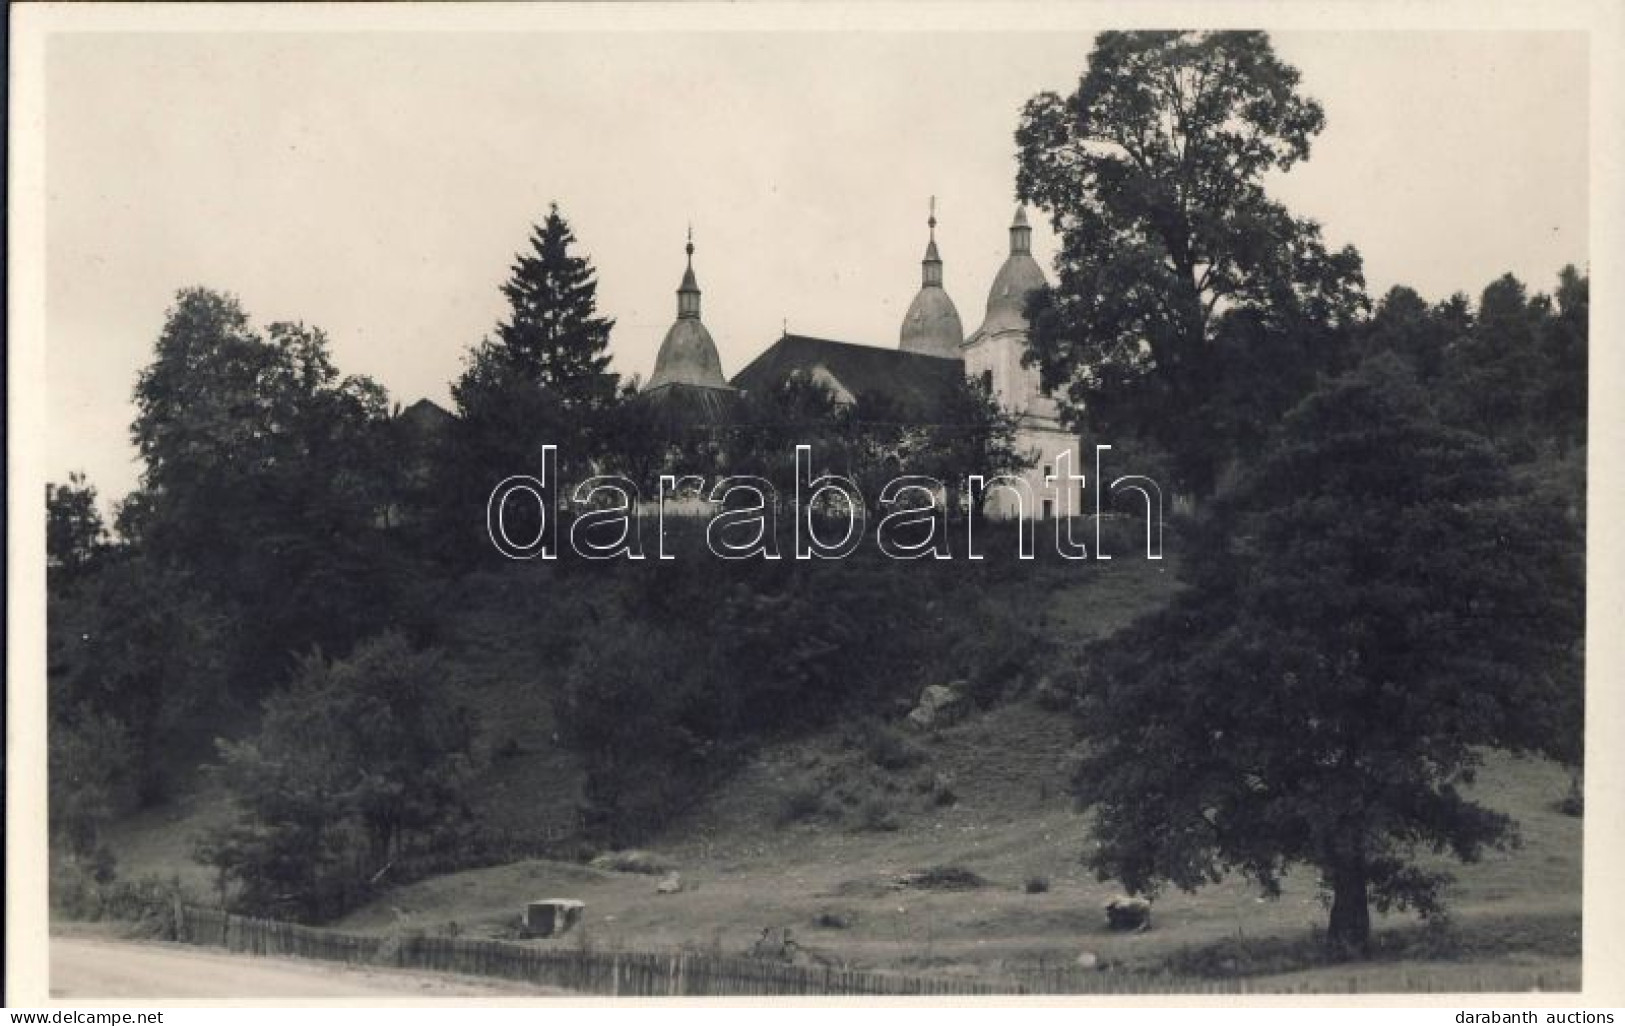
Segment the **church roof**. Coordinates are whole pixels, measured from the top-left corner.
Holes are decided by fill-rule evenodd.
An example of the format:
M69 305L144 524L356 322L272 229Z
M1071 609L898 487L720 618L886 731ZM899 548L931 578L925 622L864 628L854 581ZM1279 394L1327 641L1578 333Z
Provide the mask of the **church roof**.
M729 387L722 373L718 352L709 332L697 317L680 317L669 329L659 349L654 370L645 388L652 389L674 385L720 389Z
M1029 326L1025 316L1025 302L1029 293L1046 285L1047 281L1042 269L1030 252L1031 231L1023 209L1018 208L1010 230L1010 253L997 274L989 292L984 322L975 335L988 335L1010 330L1026 330Z
M935 215L935 197L932 197L931 215L928 220L929 239L922 265L922 285L905 315L900 331L900 348L905 351L957 359L959 348L964 342L963 326L954 303L943 288L942 263L934 235L937 222Z
M678 292L678 316L667 332L658 352L654 369L645 390L653 390L676 385L725 390L729 387L722 373L720 360L715 344L700 317L701 293L692 266L694 248L691 231L686 250L688 261Z
M647 404L655 413L661 423L667 426L726 424L739 397L735 389L679 384L668 384L658 388L646 388L639 395L639 400Z
M455 419L455 415L427 398L421 398L398 412L397 419L404 424L410 425L413 429L425 432L437 431Z
M926 286L917 293L904 318L900 334L900 348L906 352L926 354L939 357L958 358L958 349L964 339L963 327L955 305L941 286Z
M770 388L798 373L825 382L839 397L843 392L861 402L867 397L882 397L894 403L900 415L925 416L939 408L964 376L963 362L959 359L806 336L788 334L781 337L732 378L732 384L745 392Z

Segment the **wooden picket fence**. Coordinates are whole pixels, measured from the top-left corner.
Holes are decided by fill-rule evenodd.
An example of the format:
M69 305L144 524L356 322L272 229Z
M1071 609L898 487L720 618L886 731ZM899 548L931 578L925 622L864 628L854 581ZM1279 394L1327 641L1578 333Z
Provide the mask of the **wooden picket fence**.
M1539 972L1445 973L1436 978L1428 970L1407 971L1380 988L1353 976L1302 981L1298 986L1260 985L1244 978L1220 979L1106 972L1059 966L997 980L871 972L681 951L654 953L427 935L386 936L355 934L229 914L216 909L176 906L174 922L175 940L258 956L279 956L484 976L560 988L582 994L622 997L724 996L741 997L800 996L928 997L1057 994L1103 994L1192 995L1311 992L1425 992L1567 990L1578 988L1578 979L1549 979Z
M428 935L392 937L353 934L228 914L221 911L187 906L181 910L176 931L178 940L259 956L284 956L476 975L558 987L578 993L623 997L709 996L941 996L1011 994L1011 988L955 978L894 975L683 952L658 953L614 951Z

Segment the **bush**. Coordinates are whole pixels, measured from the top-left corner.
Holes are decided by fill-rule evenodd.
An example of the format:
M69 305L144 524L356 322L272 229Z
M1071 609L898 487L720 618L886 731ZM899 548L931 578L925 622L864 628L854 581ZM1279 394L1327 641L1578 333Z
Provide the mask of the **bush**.
M884 801L874 798L864 803L860 813L860 824L863 829L884 832L891 832L900 829L900 823L895 814Z
M592 859L589 865L593 868L606 871L650 875L664 875L675 870L676 864L666 859L648 852L635 849L603 853Z
M175 917L177 906L188 900L177 878L164 880L152 875L134 881L100 880L90 868L69 861L53 867L50 880L51 904L55 912L69 918L84 921L113 920L135 924L135 933L147 937L177 940L178 923Z
M1050 890L1050 880L1044 875L1032 875L1027 878L1024 885L1024 891L1028 894L1036 894L1045 893Z
M826 811L826 804L822 792L814 787L809 785L794 787L782 794L779 799L776 820L777 825L781 827L808 820L821 815Z
M953 786L953 778L947 773L938 773L933 775L930 786L932 804L937 807L946 807L955 804L958 798Z
M1557 810L1562 814L1574 817L1582 817L1584 812L1584 793L1578 777L1573 777L1571 781L1570 787L1565 796L1556 803Z
M864 725L861 744L866 757L878 767L891 771L904 770L918 765L926 759L926 753L920 745L889 726L871 721Z
M902 886L914 889L956 891L977 889L986 886L988 881L973 871L957 866L938 866L906 874L898 880Z
M289 688L267 700L260 733L243 742L221 742L221 776L245 814L238 822L209 833L198 846L197 857L239 885L234 909L250 914L312 922L339 915L368 897L377 878L466 813L465 790L472 774L473 714L459 703L438 651L414 651L400 634L389 632L361 645L349 659L329 662L316 653L305 659Z
M953 649L953 663L969 682L968 695L978 708L986 709L1024 688L1035 666L1041 665L1050 645L1046 634L1035 627L1024 613L1006 605L983 601L978 603L975 626L961 633Z

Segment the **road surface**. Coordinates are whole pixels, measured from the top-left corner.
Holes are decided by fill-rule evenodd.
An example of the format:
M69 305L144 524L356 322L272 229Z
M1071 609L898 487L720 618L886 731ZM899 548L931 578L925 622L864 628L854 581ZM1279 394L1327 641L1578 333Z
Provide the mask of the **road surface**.
M51 937L49 994L52 999L94 998L191 999L315 998L522 997L567 993L557 989L459 975L356 967L306 960L253 957L173 944L143 943L57 935Z

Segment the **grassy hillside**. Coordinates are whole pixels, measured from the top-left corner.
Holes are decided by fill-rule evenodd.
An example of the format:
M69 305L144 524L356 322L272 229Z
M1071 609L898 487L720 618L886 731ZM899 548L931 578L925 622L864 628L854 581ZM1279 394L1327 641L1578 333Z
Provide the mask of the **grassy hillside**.
M932 734L912 733L898 722L844 721L800 739L761 747L715 792L700 795L646 846L658 860L681 873L680 893L657 894L658 877L533 857L427 879L395 889L336 924L346 929L512 936L523 901L552 897L578 898L589 905L584 929L553 943L749 952L766 931L792 931L802 959L866 968L1038 978L1059 968L1075 974L1080 955L1121 973L1166 972L1195 977L1249 976L1260 986L1471 989L1539 975L1549 987L1578 983L1581 821L1554 811L1567 777L1552 764L1493 754L1476 788L1486 802L1522 823L1523 847L1459 869L1449 929L1425 929L1403 914L1379 919L1379 958L1354 970L1316 965L1316 946L1306 942L1326 917L1312 873L1290 878L1280 899L1266 902L1240 880L1159 899L1152 930L1127 934L1108 931L1100 906L1118 891L1086 874L1078 859L1088 841L1088 823L1068 796L1071 719L1027 695ZM477 789L479 821L488 828L535 834L567 821L582 782L577 761L555 741L544 654L529 644L523 590L532 582L519 571L470 580L445 602L444 638L478 705L491 758ZM1028 610L1067 649L1121 626L1172 593L1172 568L1140 559L1078 567L1040 566L1033 575L994 582L1013 606ZM114 838L124 876L179 872L190 886L207 887L209 876L188 861L188 836L227 814L220 796L201 791L121 824ZM982 883L961 891L909 885L907 875L942 867L972 873Z

